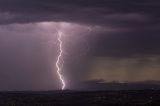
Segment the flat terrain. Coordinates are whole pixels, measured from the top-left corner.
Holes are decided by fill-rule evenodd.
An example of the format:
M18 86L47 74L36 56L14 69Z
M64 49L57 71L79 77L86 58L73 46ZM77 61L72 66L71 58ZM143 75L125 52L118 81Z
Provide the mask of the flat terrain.
M0 106L62 106L60 105L65 106L160 106L160 91L156 90L137 90L135 91L87 91L83 92L77 91L56 91L36 92L1 92L0 95Z

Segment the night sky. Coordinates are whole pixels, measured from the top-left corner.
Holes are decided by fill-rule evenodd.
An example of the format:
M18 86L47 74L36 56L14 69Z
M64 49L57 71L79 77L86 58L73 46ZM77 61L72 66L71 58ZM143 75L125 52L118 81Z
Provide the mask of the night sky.
M160 4L160 0L0 0L0 90L53 90L60 89L61 83L57 75L55 64L58 55L57 36L56 28L57 29L63 32L63 46L64 52L63 56L64 62L62 72L66 81L68 89L81 88L80 86L90 81L95 81L95 83L104 82L103 83L116 81L119 82L132 82L155 81L160 81Z

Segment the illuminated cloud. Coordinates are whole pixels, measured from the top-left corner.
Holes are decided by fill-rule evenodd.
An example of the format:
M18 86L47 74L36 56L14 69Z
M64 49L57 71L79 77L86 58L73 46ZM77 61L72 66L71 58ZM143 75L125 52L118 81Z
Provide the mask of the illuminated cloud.
M87 80L97 80L102 79L106 81L107 82L117 81L118 82L131 82L148 81L152 80L159 81L160 79L160 70L159 72L160 65L159 67L160 60L160 56L155 56L149 55L151 56L145 55L147 56L137 55L139 56L134 56L122 58L106 57L97 57L91 62L90 67L90 73L88 78L90 78Z

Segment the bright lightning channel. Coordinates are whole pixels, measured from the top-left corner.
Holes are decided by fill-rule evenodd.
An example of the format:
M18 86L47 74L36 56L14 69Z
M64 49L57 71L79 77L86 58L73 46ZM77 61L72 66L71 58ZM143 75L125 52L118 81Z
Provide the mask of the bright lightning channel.
M62 68L61 64L61 60L64 60L62 59L63 53L63 45L62 36L62 32L60 31L58 31L58 38L59 46L58 44L59 48L59 52L60 51L58 55L58 57L56 63L57 73L62 84L62 85L61 89L64 90L66 85L65 82L65 81L62 74L61 73Z

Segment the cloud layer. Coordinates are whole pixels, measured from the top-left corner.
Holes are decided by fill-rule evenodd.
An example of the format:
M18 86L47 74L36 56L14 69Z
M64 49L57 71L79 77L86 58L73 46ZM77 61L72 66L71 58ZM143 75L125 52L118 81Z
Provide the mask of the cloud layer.
M16 0L12 1L8 0L1 0L0 3L0 17L1 15L0 22L1 24L18 23L36 22L45 21L60 21L75 22L87 24L109 25L110 26L115 27L119 26L120 27L145 27L149 27L150 25L154 26L159 25L159 7L160 3L159 0L152 0L154 1L146 0L133 0L135 1L129 0L100 0L102 1L96 0L64 0L34 0L36 1L30 0Z

